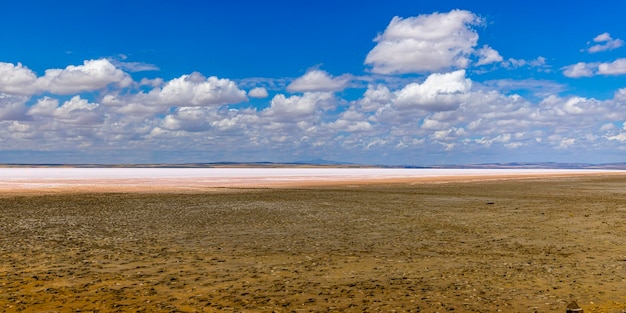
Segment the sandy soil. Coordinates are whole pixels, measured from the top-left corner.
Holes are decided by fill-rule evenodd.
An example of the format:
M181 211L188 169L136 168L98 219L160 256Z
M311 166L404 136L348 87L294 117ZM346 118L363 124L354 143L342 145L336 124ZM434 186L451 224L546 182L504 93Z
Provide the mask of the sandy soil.
M626 306L626 174L559 177L471 177L356 181L257 184L241 183L232 186L174 185L172 180L143 186L135 181L53 186L49 185L0 191L0 312L377 312L565 312L566 304L575 299L587 312L621 312Z

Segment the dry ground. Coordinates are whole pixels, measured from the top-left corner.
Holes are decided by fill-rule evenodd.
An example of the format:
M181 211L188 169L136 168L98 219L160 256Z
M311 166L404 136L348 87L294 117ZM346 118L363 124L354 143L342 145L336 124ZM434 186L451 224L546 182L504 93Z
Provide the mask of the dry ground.
M621 312L626 306L626 176L537 178L474 182L361 184L305 187L211 189L206 191L123 193L4 193L0 198L0 312L362 312L366 311L429 312L565 312L566 304L574 299L588 312Z

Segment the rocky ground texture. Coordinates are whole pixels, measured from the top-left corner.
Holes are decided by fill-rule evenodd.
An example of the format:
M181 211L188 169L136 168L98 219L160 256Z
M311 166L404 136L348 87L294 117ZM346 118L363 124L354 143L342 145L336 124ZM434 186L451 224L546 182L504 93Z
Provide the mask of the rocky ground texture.
M409 312L564 312L568 303L575 300L588 312L622 312L626 305L626 176L596 176L592 177L547 178L413 184L409 182L303 187L259 188L228 188L189 192L102 192L6 193L0 196L0 312Z

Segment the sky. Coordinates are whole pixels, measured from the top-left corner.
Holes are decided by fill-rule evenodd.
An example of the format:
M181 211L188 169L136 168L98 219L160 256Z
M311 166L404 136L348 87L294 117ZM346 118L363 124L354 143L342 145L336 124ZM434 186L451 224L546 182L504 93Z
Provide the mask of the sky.
M626 28L623 23L626 1L578 1L574 6L550 1L325 1L151 1L42 1L3 1L0 22L0 163L104 163L288 162L317 160L386 165L441 165L500 162L573 162L596 163L626 162Z

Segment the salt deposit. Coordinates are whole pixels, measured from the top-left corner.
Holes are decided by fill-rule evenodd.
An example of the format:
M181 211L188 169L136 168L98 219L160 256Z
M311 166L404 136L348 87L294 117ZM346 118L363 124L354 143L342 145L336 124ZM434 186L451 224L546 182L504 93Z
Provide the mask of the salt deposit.
M532 169L414 169L392 168L0 168L0 190L17 192L25 190L32 191L44 190L101 191L120 191L163 190L232 187L260 187L317 184L383 182L400 181L409 182L432 181L471 180L530 177L552 175L573 175L607 173L617 173L621 171L593 170Z
M415 169L393 168L0 168L0 180L4 181L45 180L102 180L131 179L185 179L189 178L221 181L246 178L272 180L310 180L343 179L347 180L362 179L443 177L458 176L502 176L529 175L580 174L603 173L617 171L597 170L541 169Z

